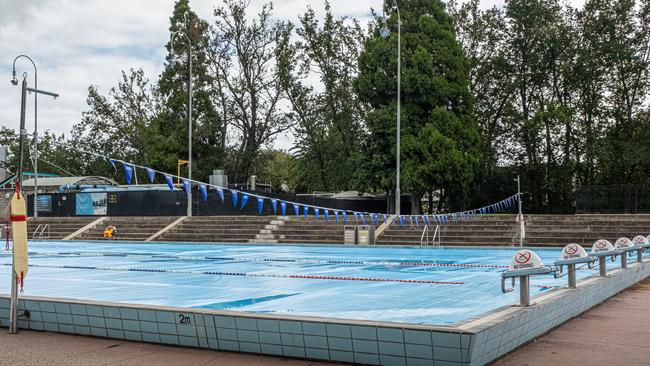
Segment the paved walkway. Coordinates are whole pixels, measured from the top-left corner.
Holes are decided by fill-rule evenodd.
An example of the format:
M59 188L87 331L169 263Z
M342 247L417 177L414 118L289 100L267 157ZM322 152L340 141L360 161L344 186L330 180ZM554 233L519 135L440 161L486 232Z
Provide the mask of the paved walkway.
M650 347L647 342L650 337L650 278L642 282L618 295L580 316L567 322L544 336L497 361L494 365L502 366L567 365L623 365L627 366L650 365Z
M6 328L0 328L0 365L42 366L55 366L59 365L82 366L90 365L95 366L105 365L144 366L148 365L161 366L201 366L205 365L234 366L277 366L301 366L314 365L323 366L335 364L302 360L298 360L197 349L166 346L124 341L41 332L23 331L16 335L9 335Z

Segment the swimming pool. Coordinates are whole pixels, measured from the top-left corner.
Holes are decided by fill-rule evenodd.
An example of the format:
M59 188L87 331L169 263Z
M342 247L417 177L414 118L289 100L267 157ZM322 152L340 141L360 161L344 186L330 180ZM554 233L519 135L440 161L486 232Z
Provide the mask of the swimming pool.
M41 296L154 305L242 311L280 315L285 314L350 319L445 325L451 325L505 305L518 302L518 293L501 294L500 273L509 263L516 248L482 249L354 247L335 246L239 245L163 243L80 242L44 241L30 243L30 268L23 295ZM556 286L565 286L566 278L555 279L551 276L531 277L532 298ZM561 248L535 250L547 265L558 258ZM4 252L1 259L0 276L10 276L10 255ZM578 278L594 275L595 270L578 270ZM2 281L2 291L9 293L9 281Z

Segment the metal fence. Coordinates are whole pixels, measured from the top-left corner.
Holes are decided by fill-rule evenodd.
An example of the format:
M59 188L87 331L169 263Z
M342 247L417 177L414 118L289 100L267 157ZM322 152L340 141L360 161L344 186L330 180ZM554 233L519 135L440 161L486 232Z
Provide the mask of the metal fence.
M627 214L631 214L650 213L650 186L616 185L596 185L592 186L579 186L576 190L576 214L596 214L600 213Z

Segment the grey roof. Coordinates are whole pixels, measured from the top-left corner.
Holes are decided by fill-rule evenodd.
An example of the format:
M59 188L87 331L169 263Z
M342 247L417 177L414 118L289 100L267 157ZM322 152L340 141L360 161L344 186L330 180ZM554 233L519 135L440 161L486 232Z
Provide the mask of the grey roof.
M38 183L39 187L59 187L65 185L107 185L116 186L119 184L112 179L99 176L78 176L74 177L42 177L38 179ZM34 179L28 179L23 182L23 187L34 187Z

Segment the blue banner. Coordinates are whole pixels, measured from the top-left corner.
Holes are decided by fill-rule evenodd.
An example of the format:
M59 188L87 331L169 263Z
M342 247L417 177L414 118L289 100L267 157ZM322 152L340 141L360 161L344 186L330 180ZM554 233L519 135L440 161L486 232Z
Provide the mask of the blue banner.
M335 210L334 212L336 224L337 223L338 225L339 221L339 212Z
M314 208L315 218L316 222L319 218L319 210L318 208Z
M359 223L357 222L359 221L357 212L353 212L354 217L355 219L355 223Z
M133 174L133 167L125 163L123 163L123 167L125 172L125 176L127 184L130 185L132 180Z
M359 213L359 215L361 218L363 225L366 225L365 217L363 213Z
M303 214L305 219L306 219L308 214L309 208L308 206L303 206Z
M118 174L117 173L117 168L114 160L109 158L106 158L106 160L107 160L109 164L111 164L114 169L114 175Z
M286 202L282 202L280 203L281 209L281 213L284 218L286 215L286 210L287 204Z
M271 202L274 213L274 215L277 215L277 199L271 199Z
M207 188L205 184L200 184L199 187L200 193L201 191L203 201L206 202L207 202Z
M222 201L223 204L225 200L223 189L219 188L218 187L217 192L219 196Z
M238 197L238 192L233 190L231 190L231 196L233 205L236 209L237 205Z
M191 182L185 179L182 179L182 183L184 188L184 191L189 194L191 189Z
M328 209L324 209L324 213L326 224L329 220L329 211Z
M419 225L419 223L418 216L415 216L415 224L418 225Z
M412 216L408 216L409 218L409 222L412 227L413 224L413 217Z
M347 215L346 211L344 211L342 212L343 220L344 224L347 224Z
M387 215L385 214L383 214L383 219L385 223L387 220Z
M262 215L263 205L264 201L263 198L259 197L257 198L258 208L258 214L261 215Z
M153 184L155 179L155 172L154 170L150 168L146 168L146 171L151 183Z
M299 205L295 204L293 204L294 212L296 217L299 216Z
M167 184L171 191L174 191L174 186L173 181L171 176L165 174L164 177Z
M240 210L243 209L247 202L249 197L247 194L242 194L241 205Z
M399 216L399 222L402 227L404 225L404 221L403 216Z

